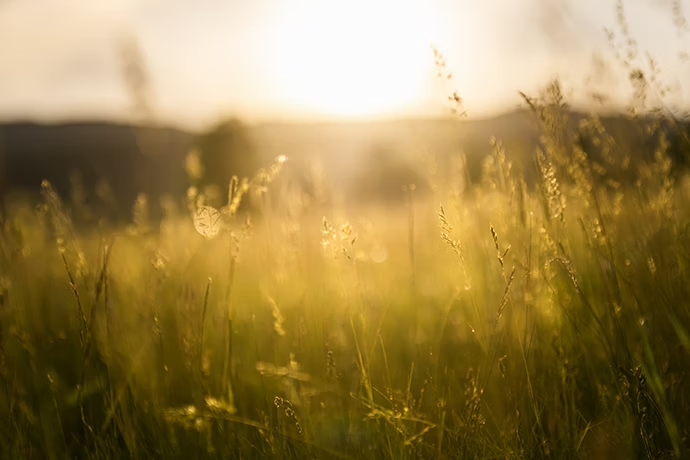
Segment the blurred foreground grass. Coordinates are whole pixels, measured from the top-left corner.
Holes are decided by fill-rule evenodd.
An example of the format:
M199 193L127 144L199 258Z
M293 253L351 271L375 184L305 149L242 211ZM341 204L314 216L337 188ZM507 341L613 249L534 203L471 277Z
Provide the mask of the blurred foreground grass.
M293 195L270 188L250 226L231 204L219 214L212 208L197 208L197 229L186 211L170 211L155 232L141 211L127 230L74 229L67 209L46 183L43 206L11 206L3 228L0 288L0 452L2 458L595 458L687 458L690 423L690 207L690 180L673 171L662 141L627 183L615 182L567 137L553 104L535 106L544 128L542 147L534 156L539 186L528 191L519 168L511 167L497 142L483 181L457 193L441 186L424 199L408 189L409 202L397 206L309 209ZM626 156L601 135L612 165Z

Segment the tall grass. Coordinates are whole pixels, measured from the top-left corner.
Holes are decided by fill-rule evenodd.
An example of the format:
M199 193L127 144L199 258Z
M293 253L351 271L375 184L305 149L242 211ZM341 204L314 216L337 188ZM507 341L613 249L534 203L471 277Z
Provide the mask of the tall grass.
M629 152L622 151L593 116L572 128L558 85L554 83L539 99L525 96L544 135L533 164L513 165L498 139L484 169L484 178L460 194L436 186L427 198L407 189L403 206L311 209L280 179L279 162L252 180L233 180L225 208L209 207L197 190L190 190L188 210L167 213L158 229L145 217L146 199L141 196L129 229L73 228L69 210L46 182L44 203L35 209L11 205L2 228L0 270L0 456L4 458L592 458L687 458L690 420L690 289L688 267L690 251L690 180L673 169L663 137L629 183L616 181L574 139L579 132L604 147L609 167L627 168ZM250 197L259 208L251 223L244 218L239 202ZM527 187L523 174L532 167L539 180L534 190Z

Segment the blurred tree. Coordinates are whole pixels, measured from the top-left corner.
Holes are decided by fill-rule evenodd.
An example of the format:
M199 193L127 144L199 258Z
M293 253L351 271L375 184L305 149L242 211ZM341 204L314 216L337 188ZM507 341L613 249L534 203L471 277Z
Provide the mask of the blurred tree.
M237 119L229 119L220 122L211 129L200 136L197 142L197 147L203 168L203 175L193 183L207 196L210 205L222 206L226 204L230 180L234 174L240 178L246 177L250 179L257 173L261 165L257 150L246 126Z
M398 152L388 147L382 146L373 146L369 153L365 158L360 174L355 179L354 188L355 192L354 196L359 201L391 201L404 200L406 196L403 190L408 186L414 184L416 188L424 192L428 191L428 185L423 174Z

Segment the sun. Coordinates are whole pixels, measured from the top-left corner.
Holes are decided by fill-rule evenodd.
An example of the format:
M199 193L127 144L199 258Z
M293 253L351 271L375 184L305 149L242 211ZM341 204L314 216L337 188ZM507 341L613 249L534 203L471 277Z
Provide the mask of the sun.
M352 0L345 2L326 2L319 0L294 5L283 15L276 35L280 40L272 48L271 71L280 96L293 112L340 117L372 117L393 115L417 104L424 96L430 70L430 11L423 2L416 3L397 0Z

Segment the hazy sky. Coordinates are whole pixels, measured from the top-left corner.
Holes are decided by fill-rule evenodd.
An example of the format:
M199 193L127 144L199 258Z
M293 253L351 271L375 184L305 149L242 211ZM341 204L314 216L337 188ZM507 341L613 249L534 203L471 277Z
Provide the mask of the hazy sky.
M483 116L519 105L518 90L533 92L558 73L576 98L591 88L622 95L626 89L625 73L614 59L603 28L618 30L615 0L98 0L0 0L0 119L125 119L133 117L133 98L123 80L120 46L126 37L134 38L144 58L153 117L184 126L199 127L223 115L237 115L250 122L328 117L418 116L441 113L445 108L445 92L458 89L470 115ZM672 0L625 0L625 6L632 35L640 41L640 50L648 50L660 61L666 82L674 86L673 101L684 101L680 82L689 75L687 64L680 61L677 53L688 50L688 37L673 26ZM446 83L436 77L431 42L445 51L454 78ZM595 78L585 85L587 75Z

